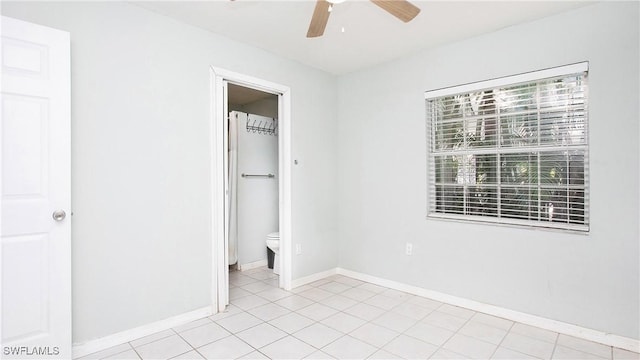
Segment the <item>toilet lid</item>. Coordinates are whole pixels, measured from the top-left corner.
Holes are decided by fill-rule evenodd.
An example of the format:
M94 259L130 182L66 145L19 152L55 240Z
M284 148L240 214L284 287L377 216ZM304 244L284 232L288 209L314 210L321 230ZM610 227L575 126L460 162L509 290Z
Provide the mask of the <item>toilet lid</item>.
M279 232L274 232L269 234L268 233L267 238L279 239Z

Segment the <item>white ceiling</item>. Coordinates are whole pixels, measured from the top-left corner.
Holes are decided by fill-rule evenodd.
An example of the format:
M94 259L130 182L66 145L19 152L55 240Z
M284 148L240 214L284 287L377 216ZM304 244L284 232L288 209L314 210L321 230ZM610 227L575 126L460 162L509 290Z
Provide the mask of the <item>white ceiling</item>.
M315 4L314 0L292 1L267 1L247 0L219 1L151 1L135 2L140 6L156 12L211 31L235 40L262 48L276 54L334 74L344 74L411 54L424 49L472 37L517 24L541 18L589 4L590 1L433 1L416 0L412 1L422 12L411 22L405 24L367 0L350 0L335 6L323 37L310 39L305 37Z

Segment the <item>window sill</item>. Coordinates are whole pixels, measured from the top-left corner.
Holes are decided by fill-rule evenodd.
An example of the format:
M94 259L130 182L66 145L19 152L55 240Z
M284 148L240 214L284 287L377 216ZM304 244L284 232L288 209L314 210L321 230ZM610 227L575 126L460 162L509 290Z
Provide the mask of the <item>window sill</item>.
M585 235L589 235L590 229L588 225L582 225L558 223L546 223L542 222L533 224L525 220L520 221L516 219L501 219L478 216L462 215L435 213L428 213L426 217L428 221L432 220L436 221L440 220L460 223L482 225L496 226L520 229L525 230L537 230L546 231L569 234Z

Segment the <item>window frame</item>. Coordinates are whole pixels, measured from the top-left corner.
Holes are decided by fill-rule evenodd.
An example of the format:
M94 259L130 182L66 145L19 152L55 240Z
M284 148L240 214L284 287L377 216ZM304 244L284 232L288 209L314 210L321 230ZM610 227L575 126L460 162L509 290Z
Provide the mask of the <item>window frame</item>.
M427 146L427 219L453 220L474 223L484 223L540 229L565 230L582 233L588 233L590 229L590 205L589 130L588 75L589 69L588 62L582 62L573 64L471 83L432 90L425 92L425 111ZM432 131L434 122L433 116L429 112L429 101L439 98L456 95L463 95L475 92L531 83L538 83L547 79L582 74L585 82L584 119L584 144L573 148L584 148L584 191L582 195L582 199L584 206L584 224L565 222L541 221L540 218L534 220L505 217L500 217L499 213L494 216L462 214L442 212L437 210L438 199L436 189L436 156L444 156L442 151L434 151L435 132ZM522 146L506 148L500 145L500 128L496 140L495 154L507 154L511 151L530 152L535 153L539 156L547 151L561 148L570 151L573 146L540 147L532 147ZM509 187L498 179L495 186L499 194L501 190ZM474 150L461 152L467 155L472 155ZM470 185L462 183L463 190ZM501 164L497 163L495 167L500 168ZM541 187L540 180L537 187ZM497 198L498 202L503 201Z

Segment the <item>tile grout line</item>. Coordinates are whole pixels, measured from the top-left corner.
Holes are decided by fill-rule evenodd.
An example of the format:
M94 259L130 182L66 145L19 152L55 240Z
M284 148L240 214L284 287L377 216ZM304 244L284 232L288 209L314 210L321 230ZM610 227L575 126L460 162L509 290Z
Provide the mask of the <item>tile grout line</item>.
M495 355L496 352L500 349L502 344L511 331L514 326L515 326L515 322L511 321L511 324L508 329L507 329L505 334L497 345L496 349L495 349L490 358L492 359ZM509 350L514 351L514 350L509 349Z
M132 347L132 348L136 355L139 359L142 359L142 357L134 347Z
M402 332L399 332L394 338L387 342L382 346L377 348L379 350L388 351L383 349L383 348L394 340L402 335L404 335L423 342L436 346L436 350L434 353L440 350L444 350L451 351L443 347L451 338L457 334L465 335L460 333L461 329L470 322L472 321L474 315L480 313L476 311L471 310L474 314L467 319L456 331L452 331L452 335L441 345L437 345L424 340L418 339L406 333L407 329ZM407 299L400 303L387 310L367 303L365 301L375 296L375 295L370 297L359 302L368 305L373 306L377 308L385 311L385 313L394 313L398 315L403 315L392 310L404 304L407 304L411 298ZM496 347L492 353L492 357L500 346L500 345L504 340L513 327L516 322L512 322L511 326L509 328L506 332L499 344L494 344L472 336L471 337L475 339ZM431 310L430 313L424 316L419 319L414 319L415 321L409 329L417 324L421 322L432 313L439 310L442 306L447 305L446 303L441 303L437 308L433 309L420 306L421 305L412 304L418 306L425 309ZM372 322L385 314L381 314L381 315L373 319L368 321L352 331L352 332L368 324L378 325ZM438 328L446 330L451 331L450 329L440 327L436 324L426 324ZM386 291L379 292L377 295L381 295L389 298L393 298L382 294ZM451 316L454 316L458 318L463 318L458 316L444 312L440 311L441 312ZM341 312L355 306L354 305L350 307L343 310L338 310ZM492 325L486 324L479 322L486 326L493 327ZM387 351L392 354L397 355L392 352ZM367 344L375 346L375 345L368 343ZM462 309L469 310L469 309L462 308ZM348 291L347 289L342 292ZM447 304L452 306L456 306L454 305ZM351 288L355 288L353 285ZM350 333L344 334L349 335ZM350 315L352 314L344 313ZM337 293L336 295L341 293Z
M316 300L298 294L292 293L291 297L292 295L298 295L313 302L313 303L299 309L295 310L290 310L290 312L295 313L300 316L307 318L307 317L303 315L298 313L299 310L312 306L316 304L322 305L331 308L332 310L336 310L336 314L339 313L343 313L350 316L354 316L341 310L321 303L324 300L337 295L348 290L357 287L346 284L342 284L350 288L337 293L327 290L321 288L319 287L335 281L331 280L322 281L325 279L321 279L307 285L309 285L315 289L318 289L332 294L325 298ZM302 342L310 346L317 351L321 351L322 353L322 348L324 348L344 337L348 335L348 333L344 333L341 331L332 327L326 325L321 322L330 317L335 315L335 313L325 318L319 320L311 319L314 322L304 327L295 331L298 332L317 324L324 326L326 326L331 329L337 331L343 335L326 344L319 348L314 345L308 343L302 339L295 336L294 333L289 333L281 329L279 330L283 331L289 335ZM373 319L370 321L366 321L362 326L373 321ZM321 281L321 283L317 285L311 285L317 282ZM355 303L352 307L360 303L364 303L361 301ZM358 300L352 299L350 299L356 301ZM374 297L375 295L370 296ZM273 320L277 318L271 319ZM356 329L351 331L355 331ZM283 315L281 316L287 316ZM365 343L371 345L371 344ZM378 349L381 350L381 348Z
M462 329L466 324L470 322L473 317L473 314L467 321L454 332L455 331L452 331L452 335L445 341L440 345L438 347L436 350L430 357L432 356L440 350L443 350L452 351L445 348L444 347L455 335L459 333L460 329ZM438 310L442 305L441 306L434 310L434 311L438 311ZM466 357L467 355L460 354ZM438 326L434 324L433 326ZM474 311L474 313L478 313L476 312Z
M388 313L393 313L400 316L406 316L402 314L392 311L396 308L401 305L409 303L410 298L406 299L389 309L385 309L365 302L378 295L393 299L395 298L382 294L386 291L382 291L364 299L359 301L355 299L348 298L357 302L355 304L342 310L334 308L332 308L340 313L354 317L365 322L348 333L342 333L344 335L327 344L323 348L333 343L346 336L353 338L366 344L374 347L376 351L368 356L369 357L379 351L385 351L397 356L400 356L390 351L384 350L384 347L389 344L402 335L404 335L429 344L429 343L405 334L406 330L403 332L397 332L397 335L383 344L382 346L378 346L352 336L351 333L369 324L377 326L381 326L373 322ZM369 320L360 318L345 311L359 304L364 304L384 311L385 312ZM423 319L428 316L428 314L418 319L411 319L415 321L409 328L413 327ZM329 297L339 295L349 290L349 288L338 293L334 293ZM357 286L350 286L351 289L358 287L361 283ZM431 314L436 309L429 309ZM342 332L340 330L327 326L337 331ZM317 323L322 323L320 319ZM324 305L330 307L332 306L326 305ZM395 332L395 330L389 330Z
M325 347L347 335L341 331L321 323L321 321L326 319L336 314L334 314L320 320L310 319L314 322L296 331L296 333L303 330L308 328L316 324L322 325L339 332L343 334L341 336L319 348L314 345L310 344L304 340L297 337L293 333L289 333L289 335L302 342L310 346L316 350L325 353L321 349ZM330 306L319 303L325 299L317 300L308 298L303 295L295 294L300 296L313 302L311 305L306 306L294 311L293 310L290 312L294 312L298 315L307 318L309 318L303 315L298 313L299 310L312 306L316 304L322 305L330 308L337 311L337 313L341 311ZM318 287L321 286L331 282L332 281L328 281L318 286L309 285L317 289L329 292L331 292ZM331 297L337 295L337 293L331 293L333 294L325 298L326 299ZM317 280L314 282L321 281Z
M175 329L171 328L172 332L173 330L175 334L191 347L191 350L186 351L185 353L189 352L193 350L196 350L196 348L189 342L179 333L178 333ZM177 356L181 355L180 353L179 355L175 355ZM184 330L187 331L189 330ZM172 357L173 358L176 356Z
M383 294L388 290L394 290L392 289L386 289L377 293L372 292L371 296L361 300L345 297L357 302L353 305L344 309L338 309L327 305L321 304L322 301L331 297L339 295L351 289L357 288L367 282L363 282L355 286L346 284L333 280L327 280L322 279L313 283L320 281L321 283L316 285L310 284L309 285L315 288L331 293L331 295L323 299L317 300L304 297L314 302L314 304L319 304L333 309L337 311L336 313L342 313L349 316L352 316L358 319L365 321L364 323L348 333L344 333L338 329L328 326L328 327L341 333L343 335L328 343L321 348L317 348L310 344L308 344L320 351L324 348L346 336L348 336L369 345L373 346L376 350L372 355L379 351L387 351L382 348L390 343L402 335L404 335L427 344L438 346L437 345L418 339L409 335L405 334L407 330L420 322L429 315L445 304L441 302L439 307L434 309L426 308L416 304L415 305L431 311L429 313L418 319L412 319L414 321L410 327L401 332L397 332L397 335L385 343L381 347L361 340L350 335L354 331L368 324L379 326L381 326L373 322L373 321L389 313L393 313L400 316L405 316L392 310L404 304L408 304L410 299L415 296L412 296L395 305L389 309L382 308L365 302L378 295L380 295L390 299L395 299L395 298ZM363 319L345 312L345 311L359 304L364 304L384 311L385 312L370 320ZM333 292L329 290L322 289L321 287L332 282L336 282L349 287L350 288L339 292ZM315 321L314 322L327 327L322 321L335 315L334 313L326 318ZM299 330L300 331L315 324L311 324ZM388 352L397 356L399 356L392 352ZM456 334L454 332L451 337ZM290 335L295 337L295 335L291 334ZM304 342L304 340L298 339L300 340ZM437 351L440 348L436 348ZM467 322L471 319L470 317ZM313 304L307 306L312 306Z
M391 352L393 351L384 350L384 347L388 345L396 339L403 335L422 341L428 344L431 344L420 339L415 338L410 335L405 335L406 331L411 328L415 326L416 324L420 322L435 310L434 308L430 313L416 320L410 327L406 329L402 332L400 332L394 337L378 349L380 350L385 351L397 356L398 356L402 357L398 354ZM395 306L391 309L386 312L393 312L391 311L395 308L403 304L404 304L408 303L408 299L402 303ZM377 319L384 315L385 314L383 314L371 320L369 323L373 323L373 320ZM403 314L399 314L397 315L401 315ZM374 323L374 325L378 325L376 324ZM430 345L434 345L436 344L432 344Z
M295 295L300 296L308 300L312 301L312 304L303 307L296 310L290 310L290 313L295 313L298 315L313 321L312 323L294 332L296 333L312 326L318 324L325 326L321 321L325 319L315 320L298 313L299 310L312 306L316 304L326 306L332 309L340 311L327 305L324 305L320 303L323 299L317 300L306 297L295 293L291 293L289 297ZM282 331L296 339L311 347L316 351L313 352L322 351L321 349L336 341L346 335L348 335L339 331L328 326L326 326L341 333L342 335L333 341L325 345L321 348L319 348L314 345L310 344L304 340L299 338L294 335L294 333L290 333L282 329L277 328ZM320 289L319 287L332 281L327 281L322 284L317 286L309 285L316 289L326 291L328 290ZM273 319L272 320L288 315L289 314L285 314L280 316ZM333 294L327 297L328 298L337 294L331 293ZM272 301L271 303L280 306ZM284 298L277 300L276 301L284 299ZM268 346L266 345L260 348ZM282 338L275 341L281 340ZM331 315L326 318L331 317Z
M253 351L251 351L241 355L239 356L245 356L249 354L254 351L259 351L257 350L259 349L255 347L245 341L241 338L234 334L230 335L233 336L242 342L248 345ZM263 346L264 347L270 345L271 343L268 344ZM279 339L277 340L272 342L272 343L278 341Z
M262 322L246 329L238 332L241 332L250 329L262 324L267 324L274 327L288 335L278 339L277 339L259 348L255 348L249 344L246 344L252 347L256 351L257 351L266 356L260 349L261 349L285 338L288 336L292 336L296 339L310 346L317 351L321 351L318 348L310 344L309 344L303 340L296 337L293 334L286 331L268 323L268 321L265 321L263 319L259 318L248 312L249 310L257 308L261 306L267 305L268 304L263 304L246 310L242 309L244 312L257 318L261 320ZM298 332L319 322L313 319L309 319L314 321L313 323L309 325L298 330ZM266 300L270 303L275 305L280 306L273 301L263 298L264 299ZM269 320L270 321L287 315L289 314L284 314L273 319ZM275 301L278 301L291 296L296 295L292 292L291 295ZM291 313L297 313L297 311L291 310L287 308L290 314ZM261 298L258 294L259 293L254 293L250 294L253 295L257 296ZM318 303L314 300L309 299L310 300L314 303ZM300 314L297 315L301 316L306 317ZM311 305L307 305L309 306L313 305L312 303ZM241 338L240 340L244 342ZM305 297L305 299L308 299L308 298ZM269 290L265 290L263 291L267 291ZM230 300L230 304L232 304L231 302Z
M557 349L559 337L559 333L556 333L556 337L554 343L554 345L553 349L551 353L550 359L553 359L555 354L556 349Z

